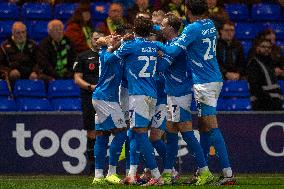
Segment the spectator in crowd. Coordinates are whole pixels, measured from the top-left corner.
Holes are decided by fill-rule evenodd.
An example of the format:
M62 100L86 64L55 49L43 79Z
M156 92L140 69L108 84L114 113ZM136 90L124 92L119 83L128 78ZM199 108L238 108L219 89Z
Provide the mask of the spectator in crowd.
M13 24L12 29L12 36L1 44L0 55L0 67L2 71L4 71L12 82L20 78L25 79L37 79L38 77L36 57L37 55L37 48L35 42L27 38L27 30L26 25L18 21Z
M113 33L119 26L124 24L126 23L126 19L123 16L123 8L121 4L117 3L112 3L110 6L108 14L108 16L104 21L100 23L96 26L96 30L104 34L105 35L109 35Z
M171 12L175 14L176 16L180 17L184 17L185 15L185 8L184 1L182 0L165 0L163 3L162 7L165 12Z
M153 9L151 5L150 7L149 0L135 0L135 4L134 7L128 10L128 18L129 22L133 23L133 22L136 17L137 13L145 12L150 14L151 13Z
M282 50L281 47L277 46L276 43L276 36L275 32L271 29L267 29L265 30L258 35L263 38L270 41L272 45L271 57L275 66L275 72L278 78L279 79L283 79L284 81L284 58L282 54Z
M282 110L282 106L283 96L281 95L281 91L279 86L277 82L277 78L274 70L273 61L271 57L271 52L272 46L271 42L265 39L261 38L260 39L256 39L254 43L255 53L248 64L247 70L247 74L248 80L250 87L252 106L253 110L272 111L278 110Z
M83 114L83 125L87 132L87 151L89 159L93 168L94 168L93 163L93 157L94 155L93 150L95 135L95 126L94 128L95 120L95 112L94 108L92 104L92 93L95 88L98 81L99 75L99 60L98 49L96 45L96 40L103 35L94 31L92 38L92 48L79 54L76 61L75 60L73 68L74 70L74 78L75 82L81 89L81 103Z
M55 78L72 78L73 74L72 68L76 57L76 52L73 44L70 39L64 36L64 27L63 23L59 20L53 20L48 23L48 36L40 43L39 48L40 49L38 59L39 66L41 71L40 78L44 80L51 80Z
M246 67L244 57L242 44L238 41L235 38L235 28L234 23L230 21L226 21L220 29L219 32L220 38L218 39L216 53L217 53L217 57L223 77L226 80L238 80L242 78L243 75L244 77L244 72Z
M225 21L230 20L229 17L228 13L220 6L217 4L217 0L207 0L208 6L208 12L209 16L214 22L217 29L219 29Z
M70 19L67 23L65 34L72 42L75 46L75 49L77 53L79 53L88 50L91 46L91 39L93 27L92 26L91 15L90 8L89 4L81 4L75 11L71 18Z
M157 10L159 11L153 11L152 16L152 21L154 25L161 25L162 22L165 16L165 12L161 10Z

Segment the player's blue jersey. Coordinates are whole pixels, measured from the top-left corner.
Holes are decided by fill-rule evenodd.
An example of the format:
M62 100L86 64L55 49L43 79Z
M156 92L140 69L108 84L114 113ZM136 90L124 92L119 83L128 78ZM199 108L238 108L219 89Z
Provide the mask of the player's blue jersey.
M217 60L216 55L217 33L215 26L212 20L208 19L202 19L187 25L179 37L179 39L173 44L183 49L187 50L188 61L190 65L192 72L193 83L197 84L199 83L222 82L222 77Z
M171 65L164 71L165 83L165 92L170 96L183 96L191 93L192 84L192 80L191 69L187 70L187 52L183 49L177 56L173 57L173 60ZM174 44L178 39L179 38L175 38L165 43L167 44L163 45L162 49L166 54L167 52L167 48Z
M107 52L105 48L104 48L100 50L99 55L99 80L97 85L93 93L93 99L100 100L102 100L114 102L118 102L119 100L119 86L121 82L122 73L121 70L121 63L120 61L116 62L106 62L105 60L109 55L110 57L110 53Z
M123 43L120 48L115 51L110 59L114 59L115 56L120 59L123 59L126 64L128 87L129 95L144 95L152 97L157 99L157 95L156 84L154 78L153 78L156 71L156 65L158 61L157 45L156 43L140 37L136 37L134 40L128 41Z
M167 94L165 92L165 80L162 72L158 72L160 73L156 73L154 78L156 82L157 92L157 106L161 104L167 104Z

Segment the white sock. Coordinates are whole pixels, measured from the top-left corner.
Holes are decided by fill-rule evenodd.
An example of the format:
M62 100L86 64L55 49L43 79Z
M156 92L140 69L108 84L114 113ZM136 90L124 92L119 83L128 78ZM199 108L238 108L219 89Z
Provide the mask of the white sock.
M95 169L95 178L100 178L104 177L103 173L103 169Z
M203 173L201 172L208 171L209 170L208 166L206 166L198 169L198 173Z
M172 169L164 169L163 173L172 173Z
M227 167L229 168L225 168L222 170L224 178L225 177L232 177L232 171L231 167Z
M126 175L128 175L130 169L126 169Z
M151 173L154 178L157 179L161 177L160 172L158 168L154 168L156 169L151 170Z
M130 165L130 169L128 175L129 176L135 177L136 175L138 165Z
M109 165L108 173L107 176L112 176L110 175L116 174L116 166Z

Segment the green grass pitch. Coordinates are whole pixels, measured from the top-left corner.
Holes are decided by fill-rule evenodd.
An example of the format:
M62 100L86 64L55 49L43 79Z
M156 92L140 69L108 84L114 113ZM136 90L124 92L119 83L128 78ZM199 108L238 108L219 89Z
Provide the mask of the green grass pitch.
M41 175L39 176L0 176L0 189L113 189L124 188L126 189L142 188L144 187L136 186L109 185L95 186L91 185L92 180L92 176L47 176ZM211 189L223 188L242 189L261 189L259 188L268 189L284 189L284 174L241 174L237 175L237 179L238 185L232 186L185 186L177 184L177 185L160 186L150 187L151 188L165 188L163 189L171 188L178 189L182 188ZM185 179L187 177L183 177L181 180Z

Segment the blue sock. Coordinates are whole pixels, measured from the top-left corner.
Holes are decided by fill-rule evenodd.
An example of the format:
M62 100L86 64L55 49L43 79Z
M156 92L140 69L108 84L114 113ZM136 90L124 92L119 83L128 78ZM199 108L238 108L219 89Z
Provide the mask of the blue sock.
M151 142L153 146L156 150L161 158L162 158L163 162L163 165L165 165L166 161L166 151L167 153L166 148L166 146L164 142L160 139L152 142Z
M207 166L207 164L205 160L203 151L199 143L194 135L194 132L192 131L186 131L188 132L183 132L181 133L184 141L186 142L188 147L193 154L194 154L196 162L199 168L203 168L203 167Z
M106 157L107 151L107 147L109 140L109 135L99 135L97 136L96 137L96 141L94 147L95 164L95 168L98 169L104 169Z
M122 147L125 141L127 136L127 132L126 131L123 131L115 133L115 135L111 143L109 150L109 165L117 166L119 157L122 149Z
M211 144L210 139L210 132L200 132L200 144L203 150L204 154L204 156L207 163L208 161L208 160L210 149Z
M214 128L210 130L211 136L210 138L218 156L221 168L226 168L230 167L229 158L228 160L228 155L226 147L223 136L219 128Z
M130 169L130 141L128 136L125 142L125 151L126 161L126 165L125 165L128 170Z
M167 132L166 135L167 139L167 143L166 146L167 152L166 161L164 167L166 169L172 169L174 166L175 161L177 156L179 147L178 144L178 134L176 133L171 133Z
M135 133L138 145L141 151L141 153L144 157L146 162L146 167L152 170L156 168L157 168L157 166L154 154L154 150L152 145L148 137L148 134L146 133Z
M140 151L139 147L137 143L136 134L135 132L132 132L131 137L129 134L130 144L130 165L139 165Z

